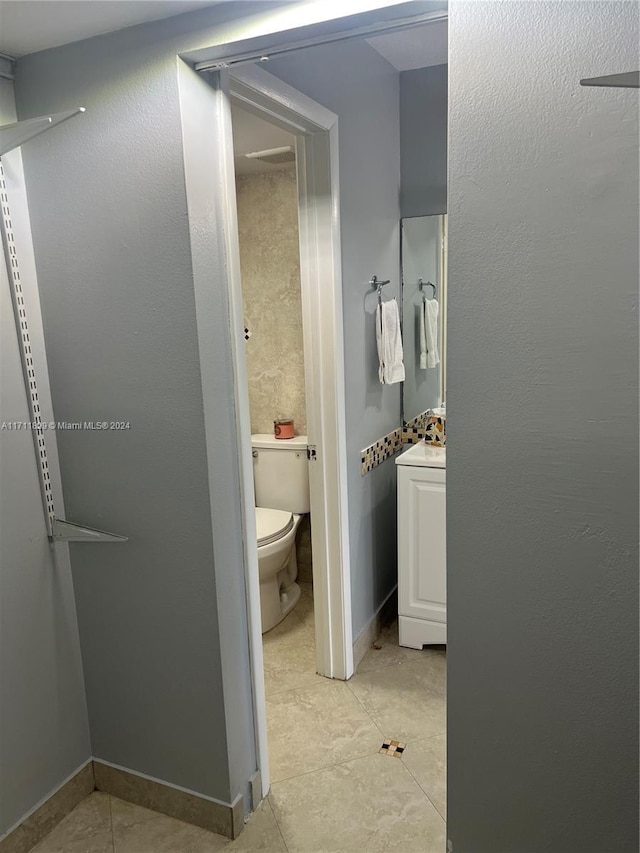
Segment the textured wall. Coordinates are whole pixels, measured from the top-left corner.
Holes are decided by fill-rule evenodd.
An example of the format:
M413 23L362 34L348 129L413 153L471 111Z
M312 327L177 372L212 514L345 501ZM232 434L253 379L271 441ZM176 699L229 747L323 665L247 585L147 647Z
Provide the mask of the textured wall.
M449 363L447 444L449 793L448 830L455 853L637 853L638 839L638 91L580 88L579 79L638 67L638 5L624 2L455 2L450 3Z
M82 104L88 109L72 129L68 125L29 144L27 174L56 413L59 420L124 419L133 425L125 434L101 435L77 432L61 437L60 452L69 516L129 534L131 540L117 552L108 546L73 545L72 554L94 755L226 801L249 779L241 762L250 761L253 742L249 703L234 698L249 691L245 601L236 594L242 578L242 520L237 498L238 474L228 440L207 440L207 391L203 388L192 243L218 243L221 231L208 226L196 234L188 219L176 54L295 24L296 8L272 15L273 2L228 3L24 57L18 63L16 88L21 119ZM361 482L358 451L399 424L399 389L377 386L373 313L364 296L370 274L398 276L399 155L397 74L375 51L362 44L362 54L344 55L335 69L320 59L309 73L295 57L292 68L311 89L324 80L341 112L344 201L342 206L348 342L347 381L355 629L360 629L395 580L395 472L392 464L382 466ZM222 309L204 316L208 346L216 355L215 394L229 405L217 416L232 421L235 414L227 306L221 293ZM225 277L209 269L211 291L217 296ZM233 655L224 652L225 641L240 636ZM233 672L238 691L229 690L225 667ZM381 18L398 15L396 7L375 13ZM326 19L332 12L315 9L315 19ZM251 15L253 29L237 22ZM231 740L244 755L234 758ZM213 115L207 105L202 122Z
M0 698L0 838L39 801L50 793L91 756L77 622L67 545L50 546L47 536L32 434L26 430L0 430ZM5 260L0 257L0 347L0 421L26 421L30 419ZM42 338L35 278L29 274L26 245L18 244L22 282L30 312L28 316L34 353ZM2 157L7 182L24 194L20 153L16 151ZM0 125L15 122L12 84L0 78ZM49 420L49 399L42 370L38 373L43 420ZM14 227L18 225L19 200L15 191L10 198ZM54 498L58 499L57 467L51 457L51 469L54 480ZM61 503L57 499L57 511L63 516Z
M369 44L354 41L308 49L271 60L268 70L339 115L339 139L340 196L348 480L353 629L356 638L397 583L395 466L392 459L362 478L360 467L360 451L397 428L401 418L400 385L383 386L379 383L374 320L377 299L367 283L373 274L392 281L385 289L388 298L399 294L399 201L400 186L399 75Z
M447 213L447 134L448 112L448 65L438 65L400 73L401 180L401 216L408 217Z
M245 322L251 331L251 337L247 344L247 363L252 433L272 433L274 418L293 417L297 434L306 434L305 388L301 302L300 261L296 172L293 167L284 170L238 176L236 183Z
M93 751L99 758L227 802L236 795L229 762L229 730L239 726L246 751L253 748L250 707L226 714L227 685L223 680L218 601L243 575L242 530L234 446L228 442L226 427L208 456L194 288L193 252L209 242L218 247L218 231L207 222L192 244L185 194L185 171L176 52L200 38L197 15L188 38L179 38L184 18L150 24L25 57L17 65L16 93L22 118L84 104L87 113L25 146L25 164L56 419L61 420L123 420L132 425L124 432L69 431L58 436L68 517L130 536L125 545L73 545L72 558ZM214 338L215 388L220 418L234 419L230 331L224 278L210 265L207 284L217 297L217 310L207 317ZM243 597L225 603L224 612L241 633L230 664L249 692L246 605ZM213 512L227 517L216 537ZM211 104L199 106L204 117L212 112Z

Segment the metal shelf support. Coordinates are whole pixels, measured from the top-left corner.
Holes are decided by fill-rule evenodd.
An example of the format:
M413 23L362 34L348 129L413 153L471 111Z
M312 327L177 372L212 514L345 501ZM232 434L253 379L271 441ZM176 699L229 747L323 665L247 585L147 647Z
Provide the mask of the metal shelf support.
M124 542L128 541L128 537L119 535L80 525L60 519L54 518L52 522L52 533L49 538L53 542Z
M85 107L79 107L74 109L49 115L21 121L12 124L0 126L0 157L36 136L78 114L85 112Z
M586 78L580 80L580 85L584 86L599 87L622 88L640 88L640 70L622 73L605 75L600 77Z

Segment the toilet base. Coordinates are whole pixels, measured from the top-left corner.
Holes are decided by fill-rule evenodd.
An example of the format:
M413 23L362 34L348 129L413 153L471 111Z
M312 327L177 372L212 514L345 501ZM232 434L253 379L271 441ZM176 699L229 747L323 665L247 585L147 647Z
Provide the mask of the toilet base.
M281 591L280 595L282 611L282 619L284 619L286 615L294 609L301 597L301 587L295 582L285 590Z
M261 600L261 616L262 634L266 633L280 623L293 609L299 601L301 594L301 587L295 582L281 590L278 576L266 582L261 582L260 586Z

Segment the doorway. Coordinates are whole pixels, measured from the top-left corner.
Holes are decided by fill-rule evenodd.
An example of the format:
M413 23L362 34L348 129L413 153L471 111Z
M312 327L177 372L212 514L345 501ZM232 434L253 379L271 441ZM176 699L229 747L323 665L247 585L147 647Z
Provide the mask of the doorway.
M313 556L313 595L316 673L331 678L348 679L353 672L347 507L342 309L338 204L339 191L337 169L337 116L260 68L246 67L229 74L214 73L210 82L218 93L220 132L226 154L222 169L225 203L225 232L231 318L234 329L233 348L236 397L238 401L238 435L245 531L247 599L254 707L262 791L269 787L264 670L252 445L247 369L245 319L242 295L242 274L239 245L231 104L291 135L295 141L302 315L310 503L313 522L311 541Z
M343 346L347 336L334 334L338 325L342 333L342 302L339 295L341 260L338 213L338 137L337 116L295 89L296 80L291 78L292 86L266 73L264 68L239 60L238 64L227 62L231 69L209 73L209 82L219 93L219 120L222 124L225 153L226 226L225 230L229 288L232 305L232 321L235 337L236 390L241 389L246 378L246 359L244 335L244 314L242 306L240 260L236 237L235 176L230 166L232 162L231 103L240 104L249 111L267 118L295 135L299 182L301 266L303 285L307 274L312 286L307 290L317 310L309 310L303 298L303 313L310 319L312 359L305 357L306 369L322 394L328 392L322 373L333 383L333 391L344 378L340 369L336 377L336 369L343 357ZM381 169L374 178L383 182L382 198L373 200L367 181L359 184L366 189L362 204L351 204L351 215L356 208L366 224L366 248L357 259L353 257L353 248L363 232L350 230L347 269L350 274L346 308L351 314L348 337L364 343L365 376L357 376L358 384L352 387L365 407L375 408L379 393L376 387L370 387L371 337L367 332L375 329L366 290L371 273L383 271L383 264L398 265L398 254L395 250L399 228L398 214L391 211L398 204L392 177ZM257 556L252 548L256 539L250 430L245 427L239 442L242 452L249 596L252 630L251 645L252 649L256 712L264 787L268 787L264 771L266 764L266 730L260 731L260 718L264 719L264 682L262 678L262 635L254 629L259 622L254 611L259 611ZM323 545L336 547L336 537L327 536L319 549L317 543L318 524L314 513L314 582L316 597L316 617L321 597L326 603L326 614L331 610L334 595L341 596L340 607L332 608L337 620L328 619L330 626L342 631L342 640L351 628L352 610L344 605L351 594L349 576L343 571L349 560L343 562L338 585L333 584L335 565L327 559L323 590L321 574L318 570L318 557ZM343 399L332 392L318 413L322 423L317 435L323 439L335 435L338 424L337 451L332 459L338 463L328 467L336 482L344 487L344 432L340 432L340 418L328 418L328 412L339 412ZM364 161L363 151L381 159L387 142L397 131L381 137L378 123L364 124L357 134L362 143L346 152ZM368 560L370 550L384 551L384 543L367 520L365 538L351 540L352 559ZM387 498L384 504L377 500L365 509L370 514L378 513L386 521L395 515L395 477L391 477L392 470L387 465L387 480L383 480ZM320 505L335 522L333 527L342 543L343 553L347 555L346 528L346 495L341 513L336 504L331 504L327 488ZM342 652L344 658L353 653L351 642L340 645L332 641L330 632L324 634L317 618L318 656L322 654L321 643L325 642L334 658ZM391 65L385 65L382 57L370 58L387 82L384 97L393 97L395 72ZM385 412L380 417L375 413L365 432L388 430ZM320 463L327 460L326 446L315 443L312 434L313 413L309 410L309 443L318 447ZM361 173L352 156L351 166L345 173L349 180L348 190L354 200L354 175ZM362 492L373 496L371 482L381 483L378 471L375 478L362 480ZM350 466L353 471L354 448L360 446L352 421L352 439L350 450ZM246 407L241 420L248 424L248 403L240 390L237 395L240 400L239 410ZM370 570L370 575L380 587L388 582L388 577ZM369 90L372 96L365 109L379 109L380 97ZM355 609L365 610L360 589L356 588ZM387 566L394 566L394 544L386 554ZM329 62L322 70L334 80ZM399 413L393 416L394 428L401 423ZM346 129L349 122L337 106ZM328 316L329 320L328 333L322 328ZM352 486L361 491L359 478ZM387 240L386 228L395 232ZM345 678L333 670L333 677ZM375 225L371 228L370 219L372 214ZM319 368L310 367L314 359ZM362 51L367 52L371 46L363 46ZM389 536L387 542L395 541L395 537ZM356 518L359 525L360 514L357 510ZM371 83L363 78L363 86ZM339 487L333 494L342 494Z

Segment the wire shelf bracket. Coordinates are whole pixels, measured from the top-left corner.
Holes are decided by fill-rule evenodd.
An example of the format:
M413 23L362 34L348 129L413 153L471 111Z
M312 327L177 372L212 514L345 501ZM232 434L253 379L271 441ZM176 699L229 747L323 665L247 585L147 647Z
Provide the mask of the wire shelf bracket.
M74 109L49 115L21 121L12 124L0 126L0 157L38 135L74 116L85 112L85 107L79 107Z
M52 521L52 532L49 538L53 542L124 542L128 541L128 537L115 534L60 519L54 518Z
M580 80L580 85L592 87L625 88L640 88L640 71L633 71L621 73L612 74L591 78L585 78Z

